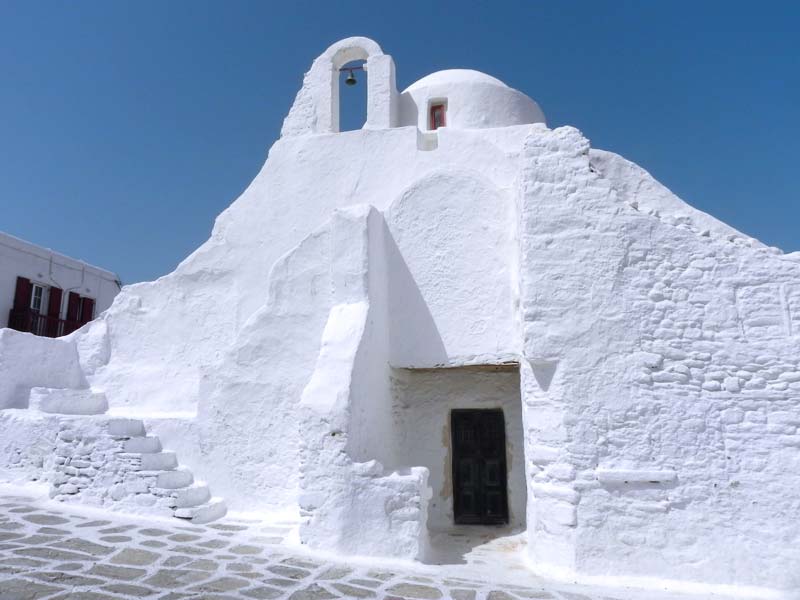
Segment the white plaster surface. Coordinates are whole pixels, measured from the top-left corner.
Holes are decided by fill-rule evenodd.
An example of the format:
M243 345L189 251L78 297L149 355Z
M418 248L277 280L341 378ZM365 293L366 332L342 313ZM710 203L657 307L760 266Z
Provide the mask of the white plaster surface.
M518 389L502 373L487 387L451 379L445 405L471 404L484 388L504 407L512 450L514 520L527 526L529 568L566 577L631 578L657 586L675 581L792 590L800 588L800 433L800 265L795 257L767 247L683 203L643 170L617 155L595 150L575 128L548 129L543 121L467 123L422 135L415 124L403 125L391 59L372 41L354 37L335 44L314 63L262 170L241 197L217 218L211 238L170 274L154 282L125 287L101 318L64 339L46 340L0 329L1 461L9 476L42 477L56 416L26 409L32 387L83 390L105 394L111 415L136 416L234 509L301 512L300 541L317 549L421 559L428 549L428 524L445 524L449 514L443 485L441 419L447 407L435 404L431 387L404 413L392 391L392 373L410 367L519 364ZM357 58L367 60L370 98L367 128L336 134L335 68ZM470 84L508 91L485 76L438 75L416 89L453 85L452 101ZM409 448L416 424L427 414L435 434ZM476 93L475 115L493 111ZM524 463L526 495L518 489ZM39 435L29 451L21 441ZM528 497L524 520L518 504Z

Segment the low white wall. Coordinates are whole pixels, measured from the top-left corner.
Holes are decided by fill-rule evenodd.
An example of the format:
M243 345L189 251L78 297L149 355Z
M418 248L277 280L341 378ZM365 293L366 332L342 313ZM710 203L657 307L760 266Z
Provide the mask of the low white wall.
M58 287L65 291L62 301L62 317L66 309L67 292L72 291L86 297L95 299L95 317L107 309L112 303L119 290L114 273L98 268L0 232L0 328L7 326L9 314L14 302L17 277L24 277L42 285ZM44 300L46 308L47 297Z
M453 409L503 409L506 433L509 524L513 527L524 527L526 522L526 490L524 444L519 379L519 371L489 372L472 368L453 368L432 370L394 370L394 416L399 437L398 454L407 464L426 466L430 472L429 481L433 494L428 507L428 528L432 531L451 530L454 526L452 472L452 451L450 414Z
M30 389L36 387L67 388L84 388L88 385L81 368L77 349L72 337L54 339L35 336L29 333L23 333L8 329L0 329L0 409L9 408L28 408Z

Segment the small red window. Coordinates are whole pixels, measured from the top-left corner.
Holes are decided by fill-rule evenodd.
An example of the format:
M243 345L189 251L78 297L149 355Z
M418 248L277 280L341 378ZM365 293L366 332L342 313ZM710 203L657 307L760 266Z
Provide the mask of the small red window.
M445 116L446 108L445 104L435 104L430 106L430 130L435 130L446 125L446 121Z

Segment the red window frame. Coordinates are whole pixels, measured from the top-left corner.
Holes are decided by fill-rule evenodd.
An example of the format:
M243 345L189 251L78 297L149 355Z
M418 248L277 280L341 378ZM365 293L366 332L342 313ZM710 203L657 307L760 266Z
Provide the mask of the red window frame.
M441 127L446 126L446 103L437 103L430 106L429 115L429 126L430 130L435 130ZM436 116L438 112L441 116L440 122L437 126L436 121Z

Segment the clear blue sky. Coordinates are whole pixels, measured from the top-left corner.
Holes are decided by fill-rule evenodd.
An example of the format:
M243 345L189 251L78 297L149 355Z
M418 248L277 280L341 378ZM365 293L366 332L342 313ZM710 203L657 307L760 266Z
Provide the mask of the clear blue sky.
M0 230L118 272L126 284L164 275L209 236L214 217L241 193L261 166L311 61L333 41L352 35L372 36L395 59L400 89L428 73L445 68L473 68L491 74L538 100L553 127L571 123L581 129L596 147L615 151L642 165L685 200L759 239L788 251L800 250L800 3L792 2L648 1L449 2L241 1L0 1Z

